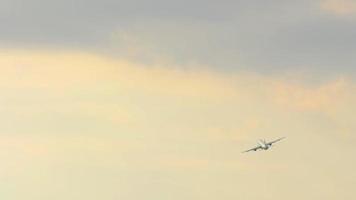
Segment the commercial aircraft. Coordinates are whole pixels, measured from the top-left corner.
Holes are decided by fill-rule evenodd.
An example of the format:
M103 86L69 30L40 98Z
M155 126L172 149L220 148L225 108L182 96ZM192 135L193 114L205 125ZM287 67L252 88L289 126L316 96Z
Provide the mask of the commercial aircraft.
M283 138L280 138L276 140L269 142L264 141L266 140L258 140L258 146L248 150L241 152L244 153L252 151L263 150L268 150L272 145L272 144L277 142L285 138L286 137L281 137Z

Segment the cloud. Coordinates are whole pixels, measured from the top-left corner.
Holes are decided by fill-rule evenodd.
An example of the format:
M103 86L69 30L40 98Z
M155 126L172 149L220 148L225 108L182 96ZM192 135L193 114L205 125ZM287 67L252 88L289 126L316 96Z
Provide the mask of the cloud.
M355 87L351 79L341 78L317 85L303 84L303 78L296 76L290 79L301 79L296 82L275 76L259 75L255 73L242 72L229 74L210 70L202 66L191 64L187 67L178 66L164 62L148 65L133 62L122 58L118 59L97 54L79 51L53 51L13 50L3 49L0 54L2 70L0 84L7 107L1 108L6 111L11 111L12 115L21 115L25 117L39 117L44 113L50 114L54 112L64 116L68 115L95 120L100 118L111 123L119 123L126 126L133 126L136 122L136 118L142 118L142 105L144 110L149 105L160 99L166 99L167 101L162 102L162 106L179 106L180 101L185 101L194 108L200 104L201 109L208 109L212 105L217 105L232 104L250 113L256 112L252 107L274 106L277 110L287 108L298 112L318 112L331 115L337 112L345 105L349 105ZM253 122L253 127L260 126L260 120L251 116L246 123ZM43 112L39 111L36 102L41 102ZM146 98L145 104L136 98ZM247 105L244 109L242 105ZM202 107L206 104L206 108Z
M354 71L355 62L353 58L355 50L353 43L355 30L351 23L341 22L315 11L315 4L320 8L319 1L313 2L304 0L296 1L287 0L282 2L264 3L253 1L226 1L218 3L211 1L196 0L187 2L177 2L157 0L147 3L132 1L122 1L118 2L111 0L83 2L83 0L63 1L52 3L41 0L29 0L25 2L17 0L3 0L0 14L3 30L0 34L1 47L31 47L35 48L42 47L46 48L90 50L120 57L131 56L135 61L147 64L157 61L167 60L182 66L193 63L198 63L203 66L223 71L229 70L234 71L246 70L273 74L301 68L312 71L315 75L333 77Z
M56 89L58 92L79 89L85 86L97 89L98 85L106 87L117 86L110 89L129 89L143 91L150 93L158 93L187 96L204 95L217 97L234 93L232 89L225 80L215 76L208 70L200 71L190 70L186 71L182 70L168 69L163 66L159 66L153 65L148 68L144 66L123 60L117 60L106 57L88 53L76 52L43 52L13 51L3 51L1 63L3 65L0 86L4 88L14 88L45 89L49 90ZM99 71L98 66L102 67Z
M173 199L180 199L183 187L187 199L197 199L202 188L207 199L215 199L214 193L237 199L245 197L252 199L262 198L259 193L249 194L251 186L263 191L266 184L271 185L268 191L271 196L280 192L280 188L286 189L286 194L294 188L296 173L301 180L325 180L323 173L334 174L336 166L325 164L330 155L340 154L346 157L332 157L351 169L355 166L352 155L355 146L343 141L353 141L355 105L355 82L346 76L320 83L309 84L304 77L293 73L289 77L266 75L249 72L218 72L197 64L186 66L164 62L149 64L138 63L128 59L110 57L90 52L66 50L2 49L0 53L0 122L0 141L2 166L3 188L8 188L5 196L14 199L54 199L96 199L100 197L134 199L141 197L137 190L155 199L166 199L176 193ZM257 138L273 139L282 135L291 138L280 144L284 151L275 151L243 157L239 152L250 147ZM337 189L327 190L329 195L341 193L345 195L353 194L352 190L346 189L349 193ZM349 181L336 177L333 183L349 185ZM286 175L276 180L270 172L275 171ZM310 146L299 149L302 140L309 140ZM329 184L322 182L318 188L330 188ZM247 194L236 193L236 185ZM311 156L310 151L315 151L319 154L317 158ZM258 182L261 177L269 182ZM163 197L161 191L169 191ZM197 191L190 189L199 186ZM314 196L320 194L314 190Z
M321 2L321 9L332 14L339 16L348 16L356 14L356 2L353 0L324 0L322 1Z
M349 92L355 90L355 86L348 81L342 78L333 81L316 87L304 86L299 84L287 83L280 83L275 86L275 93L276 102L298 110L305 111L318 111L325 112L333 110L337 106L341 104L350 98Z

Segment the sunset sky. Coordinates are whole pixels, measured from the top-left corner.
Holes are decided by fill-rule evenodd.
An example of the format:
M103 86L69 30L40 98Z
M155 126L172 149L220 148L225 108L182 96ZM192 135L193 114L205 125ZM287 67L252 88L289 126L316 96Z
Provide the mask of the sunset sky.
M278 1L235 0L209 1L198 0L182 1L156 0L151 1L125 0L0 0L0 160L0 199L5 200L249 200L329 200L354 198L356 179L356 117L356 0ZM258 139L272 140L280 137L288 137L267 151L240 154L244 150L254 147Z

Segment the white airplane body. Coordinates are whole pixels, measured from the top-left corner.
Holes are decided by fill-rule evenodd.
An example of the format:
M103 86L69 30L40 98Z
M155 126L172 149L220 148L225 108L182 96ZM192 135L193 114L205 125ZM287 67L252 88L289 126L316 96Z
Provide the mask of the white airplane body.
M281 137L283 138L280 138L276 140L269 142L264 141L266 140L259 140L257 141L258 145L258 146L251 149L247 150L241 153L243 153L251 151L264 150L268 150L272 145L272 144L277 142L285 138L286 137Z

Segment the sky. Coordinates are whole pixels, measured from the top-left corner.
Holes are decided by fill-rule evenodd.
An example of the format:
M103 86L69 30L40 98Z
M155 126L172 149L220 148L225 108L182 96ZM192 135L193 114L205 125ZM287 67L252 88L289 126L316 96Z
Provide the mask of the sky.
M0 198L6 200L63 200L115 200L119 199L132 200L150 199L159 200L233 199L316 200L352 199L354 195L356 157L356 126L353 115L356 111L356 69L355 64L356 0L274 1L263 2L254 0L191 1L79 0L46 1L42 0L0 0L0 111ZM280 137L287 137L267 151L240 154L244 150L254 147L258 139L273 140Z

